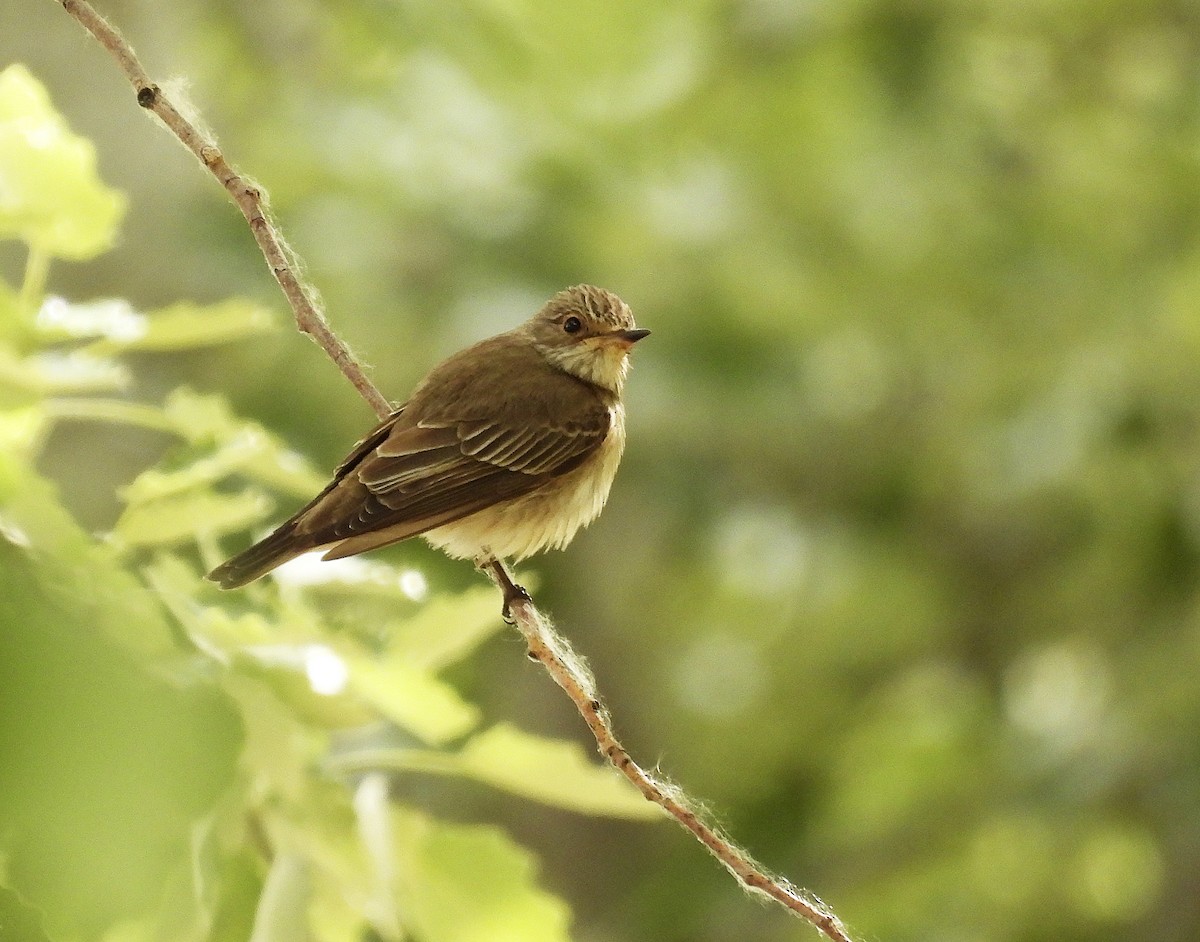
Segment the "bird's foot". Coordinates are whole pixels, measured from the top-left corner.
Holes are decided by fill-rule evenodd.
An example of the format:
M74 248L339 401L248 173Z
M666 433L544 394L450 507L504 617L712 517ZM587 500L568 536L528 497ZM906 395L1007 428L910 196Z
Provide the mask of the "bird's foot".
M532 602L532 597L526 589L513 580L506 567L500 559L485 552L475 559L476 568L490 576L502 593L502 620L512 627L515 623L512 613L512 605L517 602Z
M516 602L532 602L532 598L528 591L522 586L510 581L504 588L502 615L504 622L510 626L515 626L515 620L512 614L512 604Z

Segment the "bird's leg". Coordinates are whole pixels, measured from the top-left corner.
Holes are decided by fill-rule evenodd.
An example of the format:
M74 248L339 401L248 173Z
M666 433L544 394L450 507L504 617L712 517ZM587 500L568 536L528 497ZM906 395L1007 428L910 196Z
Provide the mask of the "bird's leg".
M489 573L501 590L503 600L502 617L506 624L513 625L514 623L511 611L511 604L518 601L533 601L530 595L524 587L514 582L502 561L496 557L488 556L479 558L476 562L477 568Z

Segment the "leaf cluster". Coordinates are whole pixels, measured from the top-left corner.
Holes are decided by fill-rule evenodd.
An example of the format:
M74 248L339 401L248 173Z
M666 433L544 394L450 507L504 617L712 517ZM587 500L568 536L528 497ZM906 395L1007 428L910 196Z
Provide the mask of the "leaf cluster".
M0 235L22 241L29 253L23 285L0 287L0 624L0 927L17 926L29 942L92 939L117 942L225 940L344 942L365 937L455 942L566 939L570 910L539 884L533 856L495 825L451 821L401 794L402 779L455 777L577 813L641 819L656 813L610 769L589 761L579 746L493 723L441 675L501 628L498 599L483 586L457 594L430 592L422 573L359 559L319 565L300 559L275 578L236 594L221 593L200 576L222 556L222 544L264 527L280 508L311 495L324 482L305 459L259 423L242 418L222 398L179 388L154 401L137 387L139 359L235 342L279 327L275 314L240 298L207 305L181 302L147 312L122 299L74 300L46 293L52 259L86 259L114 244L125 199L98 179L91 144L70 131L30 72L16 65L0 73ZM123 509L112 528L96 537L82 530L36 463L51 431L86 424L109 428L114 442L128 429L150 429L171 442L160 459L119 491Z

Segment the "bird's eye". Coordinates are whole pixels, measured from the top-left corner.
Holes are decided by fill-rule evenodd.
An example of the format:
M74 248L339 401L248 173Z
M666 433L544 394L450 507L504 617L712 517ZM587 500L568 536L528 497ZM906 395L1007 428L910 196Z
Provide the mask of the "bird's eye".
M574 334L578 332L582 329L582 321L577 316L569 316L563 323L563 327L564 331L570 334Z

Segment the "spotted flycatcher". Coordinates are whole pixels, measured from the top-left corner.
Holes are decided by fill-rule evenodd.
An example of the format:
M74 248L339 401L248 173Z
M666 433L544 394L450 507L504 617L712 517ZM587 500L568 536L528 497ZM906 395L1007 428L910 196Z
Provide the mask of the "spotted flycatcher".
M562 290L525 324L456 353L431 371L408 400L358 443L320 494L267 537L207 575L226 590L251 582L289 559L311 550L326 549L324 559L342 558L420 535L454 558L524 558L548 548L562 548L602 511L626 442L622 393L631 347L650 332L636 327L630 308L614 294L587 284Z

